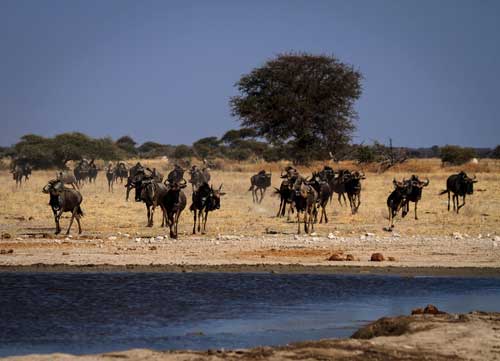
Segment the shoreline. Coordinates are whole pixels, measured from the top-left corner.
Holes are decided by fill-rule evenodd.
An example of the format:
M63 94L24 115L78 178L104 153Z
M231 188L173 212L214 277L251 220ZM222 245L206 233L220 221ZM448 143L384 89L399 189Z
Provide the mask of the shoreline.
M158 272L173 273L260 273L283 274L319 274L342 275L367 275L413 277L423 276L428 277L485 277L500 278L500 267L450 267L428 266L424 267L386 266L324 265L282 264L176 264L152 264L148 265L136 264L115 265L111 264L89 264L75 265L62 263L54 264L37 263L29 265L0 265L0 273L121 273L154 273Z

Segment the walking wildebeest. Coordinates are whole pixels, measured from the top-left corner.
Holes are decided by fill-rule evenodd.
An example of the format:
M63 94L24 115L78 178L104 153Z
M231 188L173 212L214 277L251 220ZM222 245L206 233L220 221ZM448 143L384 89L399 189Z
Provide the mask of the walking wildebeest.
M346 193L347 193L351 209L352 214L358 213L357 212L361 203L360 199L361 187L361 180L366 178L365 177L364 173L357 171L352 172L348 172L344 173L343 178Z
M394 190L390 194L387 199L387 203L389 214L389 227L387 230L391 230L394 226L394 219L398 212L403 207L407 204L407 197L411 190L411 184L404 180L400 182L395 179L393 179Z
M195 165L194 164L190 170L189 169L190 178L189 182L192 184L192 188L194 192L201 184L205 183L209 183L211 177L208 168L203 168L201 169Z
M153 224L154 212L156 207L159 206L162 210L162 228L165 224L166 214L162 199L165 195L167 191L167 186L150 176L147 176L143 173L137 173L132 181L132 183L135 188L135 202L144 202L147 210L147 220L148 218L147 226L152 228Z
M222 183L217 190L214 190L212 186L207 183L203 183L192 195L192 202L190 209L194 214L193 234L196 234L196 229L197 217L198 219L198 233L200 230L203 235L206 231L206 225L208 217L208 213L215 210L220 209L220 197L226 194L222 190ZM201 224L203 221L203 228L201 228Z
M467 176L465 172L461 171L460 173L449 176L447 180L447 186L446 190L441 191L440 195L447 193L448 195L448 212L450 209L450 193L453 193L453 211L454 209L458 215L460 209L465 205L465 199L467 194L472 195L473 193L473 184L477 182L476 177L471 178ZM459 205L459 196L462 196L463 200L463 204Z
M317 197L317 193L307 180L300 176L299 175L293 187L293 194L292 198L297 214L298 234L300 234L300 214L304 212L304 231L307 233L314 230L314 214L316 203Z
M351 172L349 170L345 169L341 169L336 172L336 176L329 183L332 191L331 196L332 199L334 193L338 193L338 203L342 206L343 206L342 202L342 198L345 206L347 206L347 200L345 195L346 191L345 184L346 180L345 176L350 174Z
M123 184L123 180L128 178L129 176L133 176L135 175L137 170L142 168L142 165L138 162L135 166L130 169L130 171L128 170L126 164L123 162L118 162L118 163L115 169L115 180L120 179L120 183ZM134 171L132 171L132 168L134 168Z
M22 184L22 180L24 173L24 169L20 165L16 165L12 171L13 177L16 183L16 187L20 187Z
M418 220L417 211L417 203L421 200L423 188L429 185L429 179L427 178L425 182L420 180L417 175L412 175L410 179L406 181L412 187L409 187L411 190L407 195L403 210L402 217L405 217L408 212L409 214L409 202L414 202L415 204L414 208L415 214L415 220Z
M319 173L313 173L311 180L309 183L315 190L317 193L317 197L316 201L319 209L321 207L321 214L319 223L322 223L323 218L325 219L325 223L328 223L328 219L326 211L326 206L330 198L331 194L331 189L327 181L323 180L322 179ZM317 212L315 212L314 222L317 222Z
M282 171L280 176L283 180L281 184L279 189L275 188L276 189L275 193L279 194L280 198L280 204L278 212L276 217L284 217L286 210L286 206L288 203L289 207L288 215L287 219L290 220L290 214L294 212L293 201L293 187L299 175L296 169L290 166L285 168L285 173Z
M56 173L56 179L62 181L64 185L69 184L67 185L71 185L73 189L79 189L76 178L74 175L66 171L61 171L58 173Z
M78 163L74 169L73 173L77 182L78 186L83 186L84 182L88 179L90 167L88 161L85 159L81 159Z
M187 201L186 196L182 190L182 189L186 187L186 182L183 178L180 183L168 183L167 188L166 194L162 198L162 205L165 210L166 214L167 222L170 229L170 237L177 240L178 232L178 224L181 213L185 209Z
M167 178L168 183L179 183L184 177L184 169L177 164L175 164L174 167L174 169L168 173Z
M127 182L125 186L126 188L126 201L128 201L130 191L133 187L134 189L133 180L137 174L144 174L144 168L139 161L134 166L130 168L128 172L128 177L126 174L125 177L127 177ZM120 175L121 176L123 172L123 168L124 164L123 164L121 172L116 169L115 170L115 180ZM117 168L118 168L119 164L118 164ZM126 165L125 168L126 170Z
M50 195L50 199L49 203L53 212L56 225L56 230L55 234L59 234L61 230L60 225L60 218L63 212L71 212L72 216L66 234L69 234L73 221L76 218L80 235L82 232L80 219L83 215L83 212L81 208L81 204L83 199L79 191L72 189L66 188L61 180L56 179L48 182L48 184L43 188L43 192Z
M92 160L89 165L89 170L88 175L89 183L95 183L99 170L95 163L94 164L94 160Z
M254 204L255 203L261 203L267 188L271 186L271 181L272 173L266 173L265 170L261 170L260 172L252 176L250 180L251 181L251 185L248 191L251 191ZM257 192L260 191L260 200L257 193Z
M108 184L108 190L109 192L113 192L113 186L115 181L116 175L116 170L112 163L110 162L106 168L106 177Z

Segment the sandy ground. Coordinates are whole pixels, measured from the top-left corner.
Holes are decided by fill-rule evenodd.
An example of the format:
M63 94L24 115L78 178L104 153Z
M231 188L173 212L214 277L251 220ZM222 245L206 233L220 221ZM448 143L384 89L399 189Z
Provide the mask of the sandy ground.
M82 188L84 217L82 221L83 234L78 236L75 224L70 237L53 235L54 224L47 196L40 191L48 180L54 177L54 172L35 172L30 180L17 190L8 172L0 172L0 180L4 186L0 190L0 267L38 265L37 270L42 270L41 264L70 266L97 265L102 270L108 265L147 270L147 266L164 266L163 270L189 269L203 271L245 270L284 271L342 271L348 268L353 272L367 272L371 269L380 267L412 269L425 268L440 273L452 267L456 274L471 274L467 269L472 268L490 274L500 274L500 167L498 162L483 164L478 169L474 195L467 198L467 204L458 215L446 210L447 196L438 196L439 191L444 188L447 176L457 169L444 169L429 161L420 161L409 164L408 168L382 174L367 172L367 179L363 182L362 203L358 214L352 215L347 207L339 205L336 200L326 208L331 221L327 224L317 224L313 235L297 235L296 219L275 218L280 201L268 193L261 204L255 205L248 189L251 172L241 169L211 172L214 186L222 185L227 194L223 197L221 209L209 215L207 235L192 235L192 215L186 209L181 217L178 241L167 238L168 229L160 227L160 210L155 215L155 225L151 228L146 227L146 214L144 205L133 201L125 202L123 184L115 184L113 193L108 192L104 175L100 173L96 184L86 185ZM413 207L405 219L398 219L393 233L383 231L388 222L385 201L392 188L392 179L408 177L413 173L430 178L430 185L425 190L418 209L419 220L414 219ZM387 261L371 263L370 256L376 252L381 252ZM343 258L351 254L353 261L328 261L333 253ZM274 170L273 186L279 187L280 179ZM69 220L67 216L60 221L64 232ZM167 167L151 163L163 171L167 173ZM192 191L187 187L188 208ZM306 175L311 169L300 169Z
M20 356L4 358L3 360L16 361L99 361L123 359L128 360L172 361L217 360L353 360L373 361L378 360L500 360L500 313L488 313L475 312L468 314L402 316L393 318L383 318L365 327L357 332L364 338L300 342L280 347L262 347L245 350L209 350L204 352L182 351L162 352L147 350L134 350L97 355L77 356L61 354Z

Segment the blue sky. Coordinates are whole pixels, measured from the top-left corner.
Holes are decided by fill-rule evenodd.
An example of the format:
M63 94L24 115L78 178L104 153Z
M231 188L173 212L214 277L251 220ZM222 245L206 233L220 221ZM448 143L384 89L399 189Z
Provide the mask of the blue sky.
M2 54L0 62L0 145L13 144L22 134L33 133L49 136L66 131L80 131L93 136L112 136L130 135L139 142L150 140L171 144L190 143L202 137L221 134L240 125L236 119L231 117L228 102L236 90L234 85L241 75L281 52L302 51L334 55L359 69L364 74L363 95L355 105L359 114L355 142L387 141L392 136L395 145L420 146L455 144L474 146L494 146L500 143L500 104L498 86L500 76L500 1L355 1L228 1L28 0L0 0L0 41Z

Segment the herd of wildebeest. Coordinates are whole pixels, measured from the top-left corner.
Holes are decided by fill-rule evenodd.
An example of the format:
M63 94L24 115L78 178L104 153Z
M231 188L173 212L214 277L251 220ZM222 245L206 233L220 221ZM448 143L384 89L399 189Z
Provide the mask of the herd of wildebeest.
M281 202L276 217L291 216L295 211L299 234L302 222L306 233L313 231L319 215L319 223L328 222L326 207L336 192L338 203L347 205L346 194L353 215L357 212L361 203L361 181L366 178L363 172L344 169L335 170L328 166L308 177L302 176L294 167L290 166L282 170L280 187L274 189ZM184 177L185 170L176 163L165 179L159 171L145 167L140 162L129 168L123 161L116 164L109 163L104 169L108 185L108 191L113 192L115 183L119 181L126 189L126 201L131 190L135 191L135 201L145 203L147 212L147 226L152 228L155 208L160 207L162 214L162 227L166 226L170 227L170 238L177 238L179 217L187 205L187 199L183 190L188 184ZM93 161L84 160L77 163L73 171L61 171L43 188L43 192L50 195L49 204L53 212L56 226L56 234L60 233L60 217L65 212L71 212L71 219L67 232L68 235L75 218L81 234L80 218L84 215L81 206L83 198L78 189L86 183L95 183L99 170ZM210 183L209 167L193 165L188 171L192 190L192 202L189 209L193 214L193 235L197 232L205 233L208 214L220 208L220 198L225 194L222 190L222 184L216 189ZM401 211L403 218L408 214L410 202L414 203L415 219L417 219L417 205L422 196L423 188L429 185L429 179L423 181L413 174L409 179L393 180L394 189L387 199L387 205L389 213L389 226L383 229L390 231L394 226L394 218ZM448 176L445 190L441 191L439 195L448 194L448 212L450 208L450 199L453 203L453 210L457 212L465 205L465 197L473 193L473 184L477 182L476 177L470 178L464 171ZM267 188L271 186L272 174L262 170L250 178L253 203L261 203ZM28 180L33 168L28 163L13 165L11 172L18 187L23 179ZM461 196L462 204L458 203Z

